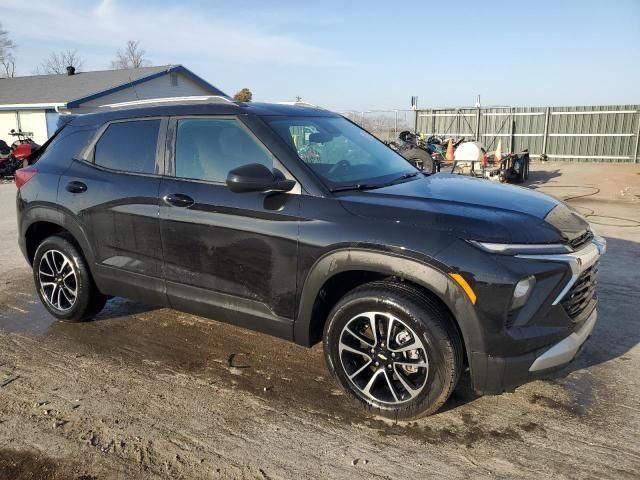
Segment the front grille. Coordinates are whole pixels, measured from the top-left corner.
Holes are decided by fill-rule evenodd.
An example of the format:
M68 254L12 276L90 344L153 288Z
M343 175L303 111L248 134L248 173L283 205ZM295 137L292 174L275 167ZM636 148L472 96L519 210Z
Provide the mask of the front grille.
M596 286L597 282L596 278L598 269L598 262L591 266L581 273L576 282L565 296L561 303L568 315L575 321L596 296Z
M594 234L588 230L586 232L579 236L568 242L569 246L573 248L573 250L578 250L588 242L592 240Z

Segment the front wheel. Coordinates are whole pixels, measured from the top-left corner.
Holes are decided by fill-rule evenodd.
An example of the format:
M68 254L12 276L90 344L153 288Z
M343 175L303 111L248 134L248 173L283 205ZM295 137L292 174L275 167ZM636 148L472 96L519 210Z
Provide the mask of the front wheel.
M74 244L66 238L61 236L52 236L45 239L39 246L36 251L33 262L33 272L35 285L39 296L46 309L55 317L61 320L71 322L79 322L87 320L96 315L105 305L107 298L99 292L94 282L85 260Z
M341 299L330 314L325 327L324 340L325 357L329 370L351 399L380 415L396 419L413 419L434 413L446 402L458 382L462 369L462 343L448 313L432 299L418 290L397 282L381 281L367 284L354 290Z

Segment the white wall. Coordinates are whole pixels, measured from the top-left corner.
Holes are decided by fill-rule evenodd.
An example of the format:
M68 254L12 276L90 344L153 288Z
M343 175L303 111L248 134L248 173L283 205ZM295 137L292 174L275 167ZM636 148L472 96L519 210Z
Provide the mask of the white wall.
M46 115L44 110L25 110L21 111L4 111L0 112L0 138L10 145L15 141L15 138L9 135L9 131L13 129L17 130L20 129L25 132L33 132L33 138L36 143L42 144L47 140L48 136L47 132Z
M14 139L7 133L12 129L17 129L17 118L16 111L0 111L0 139L4 140L10 146Z
M95 110L95 108L99 106L130 101L172 97L188 96L211 95L209 91L186 76L182 74L177 74L178 81L176 86L171 85L171 75L167 74L139 84L134 87L127 88L82 104L79 108L72 109L70 113L84 113Z

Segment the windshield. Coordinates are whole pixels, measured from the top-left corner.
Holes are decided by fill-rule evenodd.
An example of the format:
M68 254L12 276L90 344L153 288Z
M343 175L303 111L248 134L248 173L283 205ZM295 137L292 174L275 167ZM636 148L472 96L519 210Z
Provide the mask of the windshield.
M373 188L414 176L419 172L410 163L367 132L342 117L294 117L272 116L264 119L297 153L301 160L307 164L324 182L332 190L355 188Z

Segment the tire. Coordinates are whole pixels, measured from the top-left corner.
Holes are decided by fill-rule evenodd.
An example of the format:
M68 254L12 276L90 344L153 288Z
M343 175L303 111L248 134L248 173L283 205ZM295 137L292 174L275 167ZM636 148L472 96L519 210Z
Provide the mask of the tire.
M81 322L91 319L100 312L105 305L108 298L98 291L84 258L69 236L52 236L45 239L38 247L35 254L33 264L33 273L35 285L40 299L45 307L55 318L68 322Z
M462 343L452 319L446 311L427 295L405 284L385 280L369 283L355 289L343 297L330 312L324 331L324 352L328 368L349 399L375 414L399 420L409 420L433 414L446 402L457 384L463 368L463 356ZM377 341L373 340L371 320L377 327ZM386 341L389 322L392 326L391 342ZM402 353L398 350L412 346L418 347Z
M430 174L434 174L436 172L436 168L434 160L428 152L421 149L416 148L402 152L402 156L415 166L426 173Z

